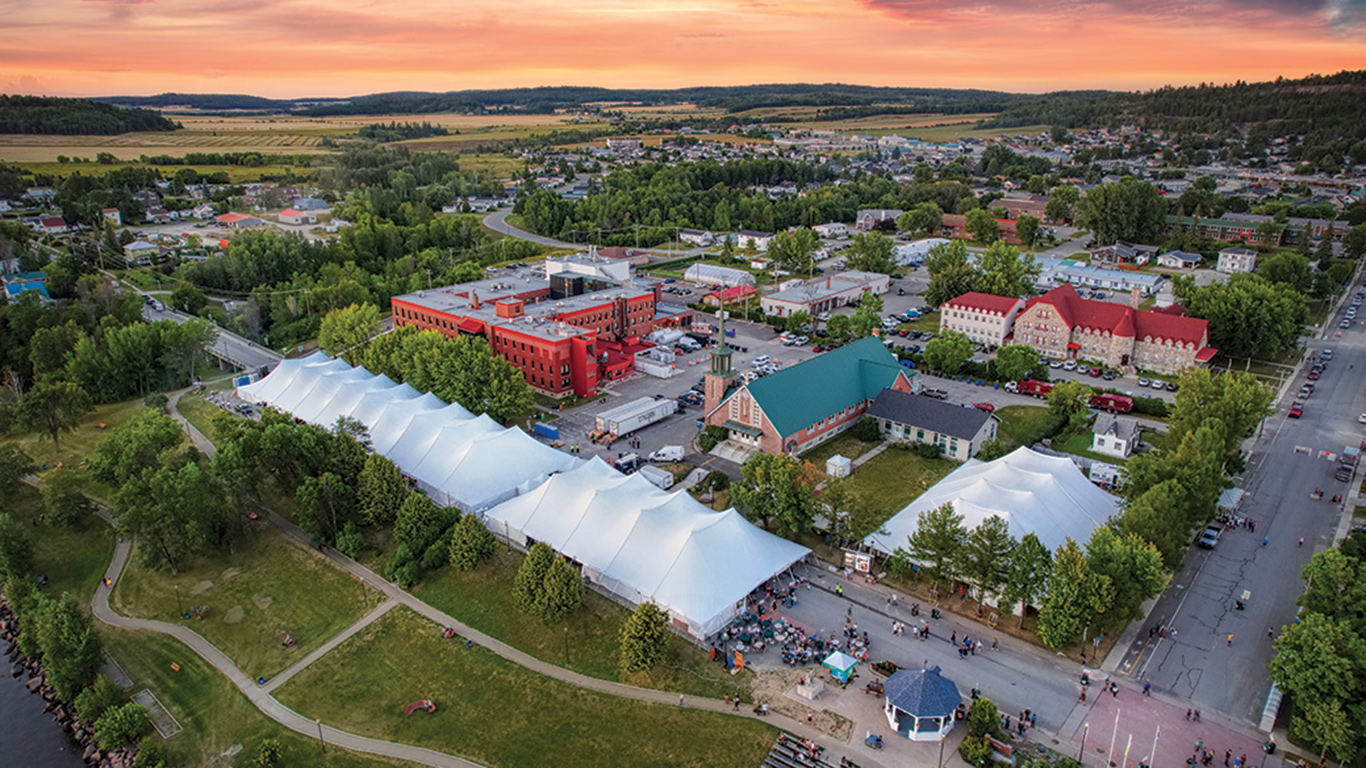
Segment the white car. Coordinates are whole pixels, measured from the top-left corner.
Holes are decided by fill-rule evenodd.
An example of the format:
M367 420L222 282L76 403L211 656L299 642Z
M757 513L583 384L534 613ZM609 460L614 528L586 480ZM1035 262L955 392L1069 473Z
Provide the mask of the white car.
M1359 416L1358 422L1359 420L1359 423L1366 423L1366 413L1364 413Z
M1137 382L1139 387L1145 387L1149 386L1150 381L1146 378L1139 378Z
M1076 361L1072 360L1067 360L1063 365L1064 370L1072 371L1076 370L1077 366Z

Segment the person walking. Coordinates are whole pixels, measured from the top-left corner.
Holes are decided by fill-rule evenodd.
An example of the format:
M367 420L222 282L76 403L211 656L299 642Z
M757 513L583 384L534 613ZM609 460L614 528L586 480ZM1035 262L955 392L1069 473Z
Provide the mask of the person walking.
M1150 696L1151 682L1150 680L1145 680L1143 687L1143 695Z
M1227 749L1224 758L1224 764L1226 768L1230 768L1230 761L1232 756L1231 749Z
M1227 646L1231 647L1233 640L1233 636L1234 635L1230 634L1227 637Z
M1274 627L1268 627L1268 635L1267 635L1269 638L1274 637Z
M680 707L684 706L684 695L680 693L679 700L679 705Z
M1192 709L1188 708L1185 714L1185 720L1190 721L1192 717Z

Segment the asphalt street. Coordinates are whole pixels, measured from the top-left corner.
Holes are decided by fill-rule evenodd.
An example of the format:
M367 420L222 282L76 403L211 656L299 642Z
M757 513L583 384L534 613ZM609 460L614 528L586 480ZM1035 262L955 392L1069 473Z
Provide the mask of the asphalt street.
M283 358L272 350L259 346L220 327L215 327L218 336L210 347L210 352L219 359L228 361L245 370L257 370L263 367L273 369ZM151 322L162 320L171 320L179 324L191 319L190 315L168 309L158 310L149 305L144 305L143 312L144 318Z
M1360 323L1336 336L1341 310L1334 314L1327 340L1308 343L1311 358L1326 346L1334 351L1332 361L1305 404L1302 418L1288 418L1287 412L1305 378L1307 366L1298 371L1271 417L1266 420L1252 450L1248 470L1234 482L1247 493L1238 512L1256 522L1255 532L1246 528L1227 529L1213 550L1192 549L1135 641L1125 652L1116 672L1139 683L1151 679L1153 687L1249 725L1258 723L1270 689L1267 666L1273 655L1272 635L1294 620L1296 599L1303 589L1299 571L1315 552L1331 547L1347 506L1355 501L1355 492L1344 503L1330 503L1332 495L1346 494L1361 481L1360 471L1349 484L1334 479L1335 463L1321 452L1339 453L1344 446L1358 446L1366 432L1357 416L1366 410L1366 398L1354 366L1360 362L1366 371L1366 331ZM1160 623L1177 630L1174 638L1148 632ZM1316 487L1325 490L1323 501L1309 499ZM1246 610L1236 610L1235 601L1247 593Z

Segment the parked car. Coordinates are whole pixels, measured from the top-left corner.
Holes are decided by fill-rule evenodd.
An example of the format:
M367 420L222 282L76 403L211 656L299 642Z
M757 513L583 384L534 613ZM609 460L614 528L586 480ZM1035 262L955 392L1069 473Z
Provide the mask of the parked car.
M1078 374L1083 375L1088 375L1090 372L1090 368L1085 365L1075 365L1075 370Z
M991 414L994 410L994 405L987 402L981 402L977 403L974 403L972 407Z
M1076 370L1078 366L1074 360L1068 360L1063 363L1063 367L1065 370L1072 371Z
M1146 387L1150 385L1150 380L1146 378L1139 378L1137 383L1139 387Z
M1153 379L1150 384L1151 388L1158 390L1163 390L1166 384L1163 380Z
M1107 381L1113 381L1117 376L1115 372L1110 370L1106 370L1102 375L1102 378Z
M1049 362L1049 367L1052 369L1059 369L1063 368L1064 364L1061 360L1053 360Z
M1311 381L1317 381L1320 377L1320 372L1317 370L1312 370L1307 374L1307 378Z
M1303 404L1299 402L1294 402L1289 411L1288 416L1292 418L1299 418L1302 416L1303 408Z
M1174 382L1168 382L1165 386L1166 391L1175 392L1179 390L1179 385Z
M1197 543L1201 547L1207 549L1214 549L1219 538L1222 532L1222 528L1217 525L1211 525L1206 527L1200 536Z

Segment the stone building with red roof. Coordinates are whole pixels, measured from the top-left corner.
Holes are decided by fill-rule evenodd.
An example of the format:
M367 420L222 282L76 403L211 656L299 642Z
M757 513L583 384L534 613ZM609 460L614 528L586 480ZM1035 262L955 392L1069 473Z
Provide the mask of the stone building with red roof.
M1162 373L1173 373L1187 367L1207 364L1218 351L1208 347L1208 322L1184 316L1184 310L1169 308L1160 312L1138 310L1138 294L1133 295L1128 305L1083 299L1071 285L1063 285L1029 301L1016 319L1014 326L1014 342L1031 346L1047 357L1101 362L1106 367L1132 371L1139 368Z

